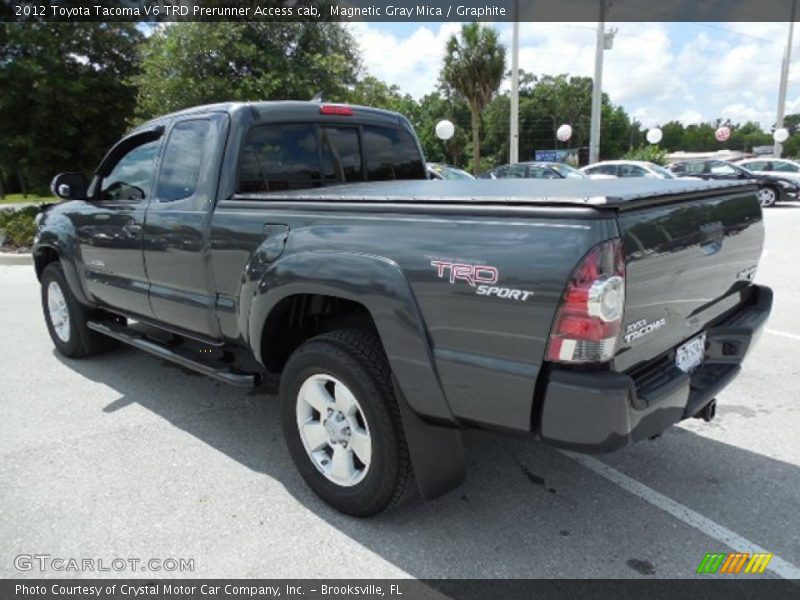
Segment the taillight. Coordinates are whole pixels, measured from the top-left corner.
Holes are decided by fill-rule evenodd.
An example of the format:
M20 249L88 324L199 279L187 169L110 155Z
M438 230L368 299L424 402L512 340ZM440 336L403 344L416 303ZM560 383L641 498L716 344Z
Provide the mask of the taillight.
M343 105L333 105L328 104L320 106L320 114L326 115L349 116L353 116L353 111L351 107Z
M615 353L623 316L625 285L625 268L621 240L617 238L602 243L590 250L572 273L562 297L548 343L547 360L564 363L606 362L612 359Z

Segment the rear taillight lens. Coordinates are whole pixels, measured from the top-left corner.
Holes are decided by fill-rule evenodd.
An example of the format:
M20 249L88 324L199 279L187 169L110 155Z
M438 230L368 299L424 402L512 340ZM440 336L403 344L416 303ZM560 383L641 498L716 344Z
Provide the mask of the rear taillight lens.
M320 106L320 114L325 115L348 116L353 116L353 111L350 106L342 105L333 105L328 104Z
M623 316L625 297L625 269L621 241L617 238L598 245L588 252L571 275L559 306L547 348L547 361L570 363L608 362L615 354Z

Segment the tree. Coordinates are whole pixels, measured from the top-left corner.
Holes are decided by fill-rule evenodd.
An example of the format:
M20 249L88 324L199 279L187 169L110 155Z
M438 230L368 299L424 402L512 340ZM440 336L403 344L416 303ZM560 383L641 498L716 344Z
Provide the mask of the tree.
M137 117L144 119L190 106L223 101L249 101L279 99L308 100L321 91L326 100L341 101L348 99L361 71L361 64L357 43L345 27L338 23L304 22L218 22L214 23L182 22L172 24L155 31L142 46L142 72L136 80L139 86Z
M496 93L502 82L505 71L505 47L499 42L497 31L477 23L463 25L459 36L454 35L447 41L446 52L441 77L444 83L467 101L471 115L472 143L472 169L476 175L480 168L480 129L481 113Z
M0 170L10 184L6 191L45 192L50 180L56 172L66 170L87 171L95 167L105 151L124 131L133 113L135 96L130 80L137 70L136 47L142 36L133 23L72 23L5 23L0 26Z

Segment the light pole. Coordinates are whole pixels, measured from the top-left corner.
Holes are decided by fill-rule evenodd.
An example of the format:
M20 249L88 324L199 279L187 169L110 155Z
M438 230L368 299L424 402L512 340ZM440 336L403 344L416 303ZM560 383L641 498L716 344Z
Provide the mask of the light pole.
M784 56L782 61L776 123L775 127L776 131L782 128L784 124L785 108L789 69L790 65L796 5L796 0L793 0L792 5L789 26L788 38ZM774 145L773 152L776 157L781 157L783 150L783 144L776 139Z
M519 53L519 29L518 0L515 0L514 7L512 42L510 113L510 151L509 162L513 164L518 162L519 158L519 75L518 71Z
M595 68L592 91L591 119L590 130L589 157L589 164L599 161L601 118L602 96L602 78L604 49L611 49L616 29L606 33L605 26L606 0L600 0L600 9L597 30Z

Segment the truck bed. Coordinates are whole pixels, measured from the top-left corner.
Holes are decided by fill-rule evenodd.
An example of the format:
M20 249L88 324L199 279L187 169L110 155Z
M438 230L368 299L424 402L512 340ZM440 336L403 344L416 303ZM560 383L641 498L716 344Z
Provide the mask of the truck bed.
M413 180L350 184L294 191L236 195L234 199L243 200L295 201L303 200L323 202L408 204L423 202L427 204L517 205L574 205L623 210L659 203L730 193L734 191L755 189L752 181L665 180L642 178L624 179L525 179L445 181Z

